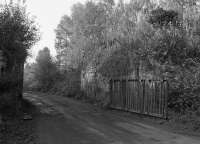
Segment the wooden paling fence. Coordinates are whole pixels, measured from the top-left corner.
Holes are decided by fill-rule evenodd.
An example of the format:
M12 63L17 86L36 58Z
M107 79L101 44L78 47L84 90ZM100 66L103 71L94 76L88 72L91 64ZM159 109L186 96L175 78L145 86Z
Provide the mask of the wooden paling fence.
M154 116L162 118L167 118L167 108L168 88L168 82L165 80L149 80L121 79L112 79L114 80L110 80L110 93L111 107L115 109L119 109L127 111L134 112L147 115Z

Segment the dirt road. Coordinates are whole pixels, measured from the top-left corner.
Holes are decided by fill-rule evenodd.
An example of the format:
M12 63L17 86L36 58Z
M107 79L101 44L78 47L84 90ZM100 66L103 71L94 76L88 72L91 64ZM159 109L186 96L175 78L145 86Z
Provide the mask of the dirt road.
M58 96L51 96L43 94L31 94L25 93L24 97L29 100L36 104L40 109L42 116L38 119L37 126L37 133L39 138L38 143L45 144L200 144L200 139L181 135L172 133L160 128L146 124L139 120L136 120L131 117L126 117L121 114L117 112L101 110L89 104L84 103L67 98L62 97Z

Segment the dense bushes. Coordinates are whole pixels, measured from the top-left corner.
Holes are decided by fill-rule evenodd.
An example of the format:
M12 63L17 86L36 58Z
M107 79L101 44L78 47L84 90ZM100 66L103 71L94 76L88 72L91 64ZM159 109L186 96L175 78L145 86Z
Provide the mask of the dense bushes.
M154 33L149 41L153 41L149 47L148 45L148 49L151 52L148 54L153 62L152 65L159 68L159 72L162 78L168 79L170 86L170 90L168 103L170 108L175 111L181 113L185 113L188 111L197 111L200 106L200 85L199 81L200 55L200 47L199 43L200 37L194 33L196 30L194 25L190 27L187 23L178 17L179 13L176 11L171 11L160 9L154 9L150 15L150 19L149 23L154 26L157 25L151 30ZM194 19L194 21L199 21L199 19ZM160 10L163 13L159 13Z
M25 90L34 91L49 92L65 96L73 97L80 93L80 77L81 75L79 70L75 69L69 69L64 71L60 70L59 69L56 63L52 59L48 50L46 48L40 52L37 59L37 62L33 64L29 64L25 66L24 88Z
M75 70L67 70L69 71L65 71L65 73L62 73L60 79L57 79L53 84L51 89L50 90L51 92L56 93L61 95L70 97L74 97L79 94L80 94L80 83L81 85L80 78L80 72Z
M175 79L169 79L171 85L170 85L169 102L169 107L177 112L184 113L188 111L197 111L200 107L200 88L198 70L188 73L185 73L186 69L184 69L181 71L180 71L177 69L176 69L179 74L180 77L178 77Z
M170 108L176 111L176 112L183 113L187 112L188 111L197 111L200 107L200 96L197 94L195 94L191 92L185 92L182 90L174 90L170 93L169 98L169 108Z

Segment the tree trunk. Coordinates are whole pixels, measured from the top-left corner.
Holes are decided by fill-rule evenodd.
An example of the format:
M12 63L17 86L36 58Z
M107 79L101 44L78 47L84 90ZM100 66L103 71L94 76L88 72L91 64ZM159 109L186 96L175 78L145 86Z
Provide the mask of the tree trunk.
M135 77L138 81L140 78L140 62L138 58L136 61L135 68L136 66L135 71Z
M15 92L16 96L15 94L16 111L20 111L19 110L21 107L23 95L23 83L24 67L24 63L17 63L15 66L13 73L16 73L17 81L17 86L15 90L16 90Z
M23 92L23 85L24 71L24 63L20 63L22 64L19 64L19 100L22 100Z

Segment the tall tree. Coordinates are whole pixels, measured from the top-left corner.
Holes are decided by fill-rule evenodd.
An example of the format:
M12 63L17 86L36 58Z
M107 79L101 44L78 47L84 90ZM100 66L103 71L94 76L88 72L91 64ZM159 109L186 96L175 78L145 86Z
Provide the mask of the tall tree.
M21 5L16 5L12 4L12 5L3 6L0 12L0 26L1 24L0 31L1 38L0 40L1 46L0 48L3 52L7 60L7 70L11 70L16 63L21 63L25 62L25 60L28 54L28 49L30 49L33 44L38 40L38 30L37 26L34 21L30 18L29 18L25 8L20 6Z
M13 99L17 100L22 98L23 82L23 77L24 63L28 55L28 50L36 43L39 38L38 32L38 28L35 22L28 14L25 7L19 3L12 3L12 0L9 4L1 5L0 10L0 49L3 53L3 56L5 60L6 65L5 67L5 71L6 75L2 78L8 80L4 81L4 82L8 84L10 80L14 81L11 83L17 83L16 85L10 84L9 88L7 88L7 93L11 92L15 94L12 94ZM1 82L3 82L2 79Z
M56 80L56 76L57 68L55 62L54 63L50 54L50 51L46 46L43 50L39 51L38 55L36 59L36 64L34 73L35 77L35 78L38 82L39 86L40 89L45 91L50 89L53 85L54 83L55 78Z

